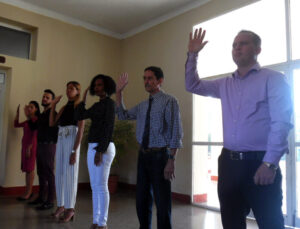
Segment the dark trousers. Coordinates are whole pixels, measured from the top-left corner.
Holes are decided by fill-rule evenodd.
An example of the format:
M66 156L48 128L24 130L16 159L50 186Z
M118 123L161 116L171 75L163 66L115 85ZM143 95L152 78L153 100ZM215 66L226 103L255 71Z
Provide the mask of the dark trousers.
M144 153L141 151L139 152L137 174L137 184L136 201L136 205L137 213L140 224L140 229L151 229L152 210L153 200L153 195L157 210L157 229L171 229L171 181L164 179L164 169L166 165L168 158L168 154L167 149L163 151Z
M282 177L280 169L277 170L275 180L273 184L264 186L260 185L255 185L253 178L258 168L262 164L261 160L233 160L228 153L224 153L224 148L219 158L219 168L218 172L219 176L218 187L218 192L220 204L223 229L246 229L246 217L252 209L258 225L260 229L284 229L284 220L281 208L282 204L282 190L281 185Z
M38 144L37 149L37 172L39 179L39 198L41 198L47 202L50 203L54 203L55 195L55 183L54 166L55 160L56 144Z

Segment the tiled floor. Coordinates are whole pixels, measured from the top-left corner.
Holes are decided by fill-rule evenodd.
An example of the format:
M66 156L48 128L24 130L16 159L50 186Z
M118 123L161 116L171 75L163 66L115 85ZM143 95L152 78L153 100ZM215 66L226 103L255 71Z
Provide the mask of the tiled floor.
M0 229L82 229L88 229L92 221L92 214L91 195L89 191L80 191L78 194L76 209L76 217L74 222L66 223L60 223L51 219L49 215L53 211L37 211L24 203L16 201L14 197L0 197ZM220 215L218 213L210 211L194 206L173 201L173 211L172 216L174 229L221 229ZM136 215L134 193L133 191L121 191L111 196L111 200L108 223L109 229L138 229L138 221ZM257 229L255 222L249 221L248 225L248 229ZM153 218L153 229L156 229L155 209L154 207Z

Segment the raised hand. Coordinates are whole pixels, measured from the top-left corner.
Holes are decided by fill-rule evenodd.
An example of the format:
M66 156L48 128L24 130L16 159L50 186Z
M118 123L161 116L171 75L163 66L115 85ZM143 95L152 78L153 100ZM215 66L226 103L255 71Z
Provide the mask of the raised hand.
M15 115L15 120L18 120L19 119L20 107L20 103L17 108L16 117Z
M29 117L29 107L30 106L26 105L24 107L24 112L26 117Z
M207 41L202 41L204 40L206 31L201 28L199 29L200 30L196 29L193 36L192 31L190 34L188 47L188 51L190 52L197 53L202 50L204 46L209 42Z
M118 82L117 83L117 89L116 87L117 92L119 92L123 91L126 86L128 83L128 73L122 73L119 78Z
M58 96L52 101L52 105L57 105L55 104L59 103L60 99L61 101L62 95L61 95L59 96Z
M88 87L85 91L83 97L83 102L86 102L87 95L90 89L90 87Z

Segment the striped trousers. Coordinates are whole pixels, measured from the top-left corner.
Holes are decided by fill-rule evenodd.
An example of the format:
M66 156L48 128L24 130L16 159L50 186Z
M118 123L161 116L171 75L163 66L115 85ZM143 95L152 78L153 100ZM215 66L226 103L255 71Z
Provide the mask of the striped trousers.
M108 147L107 150L103 155L101 164L97 167L94 163L94 159L96 151L94 148L99 144L97 143L89 143L87 160L91 187L92 191L93 205L93 224L97 224L99 226L106 226L108 215L109 202L110 198L108 188L108 181L111 165L115 155L115 145L111 142Z
M76 200L78 180L79 161L80 145L77 149L76 154L76 163L71 166L69 162L70 158L76 138L77 133L78 129L77 126L70 125L70 126L59 127L58 139L56 149L56 170L55 179L56 189L57 207L64 207L67 209L74 208Z

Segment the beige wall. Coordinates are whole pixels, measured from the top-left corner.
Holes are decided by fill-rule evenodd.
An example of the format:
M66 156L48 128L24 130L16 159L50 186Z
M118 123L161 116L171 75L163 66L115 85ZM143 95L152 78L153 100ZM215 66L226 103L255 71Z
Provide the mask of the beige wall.
M167 92L175 96L179 101L181 112L184 131L184 148L179 151L176 164L177 168L176 173L176 179L173 183L173 191L176 192L190 195L192 190L192 149L191 145L192 139L192 95L185 91L184 80L184 67L186 59L188 36L193 26L214 17L225 13L235 8L238 8L254 1L248 0L212 0L208 4L193 10L143 32L122 41L122 60L121 69L128 72L130 76L130 82L125 93L125 100L127 107L130 107L147 97L143 87L142 74L145 67L151 65L155 65L160 66L164 70L165 78L163 89ZM127 159L120 169L121 179L122 181L135 183L136 172L127 173L131 168L135 169L136 154ZM220 28L220 35L226 31L226 28Z
M44 88L52 88L56 94L65 94L65 86L68 81L73 80L79 81L82 85L83 89L87 87L92 77L98 73L102 73L114 76L120 73L120 58L121 42L119 40L96 33L77 26L70 25L57 20L52 19L11 6L0 3L0 13L1 17L33 26L38 28L36 61L6 56L6 63L0 65L0 69L7 69L9 79L6 85L6 99L5 122L7 129L4 128L4 134L7 139L6 150L2 152L0 166L5 166L5 174L1 174L0 186L11 187L24 185L24 175L20 170L20 158L22 130L12 128L13 121L18 103L22 107L31 100L36 100L40 102ZM88 177L85 159L86 155L82 155L80 169L79 182L88 182ZM59 105L58 108L66 102L66 95ZM25 117L21 109L21 121ZM88 98L90 104L95 99Z
M58 93L63 93L65 82L71 79L79 80L85 88L91 77L99 72L116 76L122 71L127 71L130 75L130 82L124 94L126 107L131 107L147 97L143 87L142 76L144 67L151 65L158 65L164 70L165 76L164 90L177 98L180 105L184 131L184 147L178 154L176 165L176 179L173 183L173 191L190 195L192 191L192 150L191 146L192 138L192 96L184 90L184 66L186 58L188 35L194 25L257 0L212 0L208 4L193 10L136 35L121 41L94 33L79 27L73 26L12 7L0 3L0 16L25 23L39 28L38 34L37 61L22 60L17 58L9 57L5 66L12 67L11 76L10 89L7 100L9 104L8 109L8 120L11 125L18 102L23 104L31 99L39 100L43 89L47 87L53 88ZM9 126L8 133L7 155L6 162L7 166L4 186L15 186L24 184L22 175L19 168L20 162L19 154L20 150L20 143L22 134L20 130L15 130ZM124 157L120 159L120 164L113 170L121 175L121 181L133 184L136 182L136 166L137 152L130 152ZM87 181L87 175L82 171L86 168L80 168L80 181ZM220 28L220 34L226 32L226 28Z

